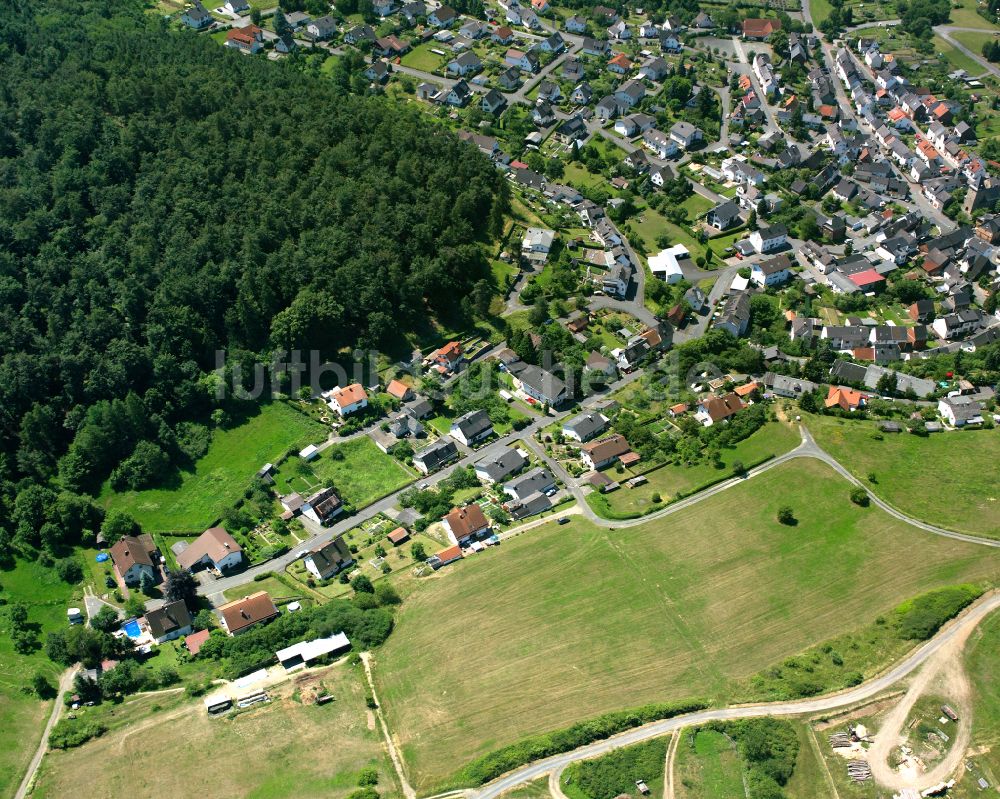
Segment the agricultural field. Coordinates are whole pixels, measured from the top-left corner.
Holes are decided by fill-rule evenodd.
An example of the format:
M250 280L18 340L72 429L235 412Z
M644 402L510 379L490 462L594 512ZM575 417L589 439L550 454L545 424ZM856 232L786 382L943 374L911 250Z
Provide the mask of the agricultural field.
M329 485L335 486L344 502L360 508L412 482L416 476L394 458L378 449L369 437L362 435L324 450L316 459L308 463L296 458L282 467L276 478L276 488L282 494L296 492L305 495Z
M54 688L62 670L49 659L41 649L29 655L16 654L6 628L7 622L6 614L0 617L0 726L4 743L0 748L0 796L5 797L13 795L39 742L45 722L51 710L51 701L42 702L30 689L32 677L39 672L48 677ZM28 605L28 623L37 626L40 646L44 644L46 634L66 626L66 610L71 605L83 606L79 589L60 581L54 571L43 567L36 562L18 561L15 567L0 571L0 583L4 597L15 597Z
M788 424L772 421L731 449L722 450L721 456L722 468L716 468L710 461L691 466L667 465L645 474L649 482L636 488L623 487L608 494L591 493L587 500L596 513L613 518L646 514L680 494L686 495L721 478L732 476L732 465L739 460L748 467L769 457L783 454L795 448L801 442L798 432ZM611 474L614 479L621 480L628 477L627 471L624 475ZM660 497L659 504L652 501L655 495Z
M879 433L875 422L842 420L829 417L809 416L806 422L817 443L866 484L879 496L898 509L923 521L959 531L1000 538L1000 469L996 455L1000 446L1000 430L981 430L933 434L927 437L885 434L881 441L872 437ZM867 477L873 471L878 482L868 484Z
M929 587L997 577L1000 553L920 532L873 508L860 508L848 502L849 485L822 463L804 460L781 466L675 514L634 527L610 531L577 519L566 525L547 524L503 544L503 558L476 556L438 574L402 606L395 632L378 656L376 672L381 697L418 791L442 786L466 761L529 734L553 730L596 715L649 702L702 697L721 703L731 696L735 683L819 641L844 633ZM776 522L777 507L790 504L798 523L787 527Z
M374 721L365 707L363 677L358 669L339 663L316 676L315 671L277 689L277 699L269 704L222 718L208 718L200 699L158 709L142 698L131 712L128 703L119 711L129 722L76 749L52 752L44 759L33 797L51 799L73 795L85 783L87 799L116 799L126 794L134 799L159 798L166 794L182 796L236 796L264 799L320 797L338 799L355 791L360 770L370 765L377 767L380 793L391 795L399 792ZM324 706L302 704L295 695L306 690L302 681L320 682L336 699ZM170 753L169 762L184 767L168 768L163 753ZM127 762L128 768L115 767Z
M197 462L192 470L179 472L172 484L163 487L117 493L106 484L97 500L107 508L121 509L131 514L146 532L201 532L209 526L240 498L261 466L268 462L276 462L287 452L324 439L326 431L323 426L282 402L261 405L259 412L238 427L215 431L207 454Z

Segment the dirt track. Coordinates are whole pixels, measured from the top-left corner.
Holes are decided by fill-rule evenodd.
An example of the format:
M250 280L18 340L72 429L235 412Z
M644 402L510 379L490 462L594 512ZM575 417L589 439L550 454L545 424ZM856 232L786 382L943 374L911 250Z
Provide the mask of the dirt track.
M969 744L971 732L971 690L964 670L962 654L966 640L974 628L969 625L939 649L925 664L911 682L905 695L886 716L868 753L868 761L877 782L891 789L914 788L920 790L947 780L960 766ZM902 774L888 765L889 754L903 742L902 729L915 702L932 688L950 698L957 707L960 718L957 724L956 736L948 753L942 761L928 771L918 775Z

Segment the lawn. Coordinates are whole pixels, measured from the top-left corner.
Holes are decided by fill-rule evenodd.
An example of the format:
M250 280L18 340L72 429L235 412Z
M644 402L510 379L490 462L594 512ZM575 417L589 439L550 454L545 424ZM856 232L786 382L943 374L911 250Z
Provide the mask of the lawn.
M376 676L392 730L403 748L412 781L422 793L446 783L468 760L529 734L552 730L606 712L652 702L698 697L725 703L738 681L812 645L849 630L929 587L998 576L1000 553L918 531L873 508L862 509L848 502L849 485L822 463L806 460L783 465L668 517L612 532L577 518L567 525L548 524L503 543L503 557L473 557L440 573L402 606L394 633L378 656ZM794 526L779 525L774 518L781 504L790 504L799 522Z
M807 425L819 444L860 479L867 481L868 472L875 472L877 483L868 485L874 492L898 509L923 521L955 530L1000 538L1000 491L997 453L1000 449L1000 430L982 430L931 434L927 438L904 434L885 434L882 441L872 437L879 434L875 422L860 422L813 416L807 418Z
M365 708L363 678L359 670L340 663L322 673L322 684L336 699L324 706L304 705L291 696L293 683L280 687L277 701L228 717L209 719L198 698L171 709L134 711L132 721L79 748L47 754L33 795L34 799L53 799L79 794L81 784L88 799L116 799L126 795L134 799L158 799L168 793L177 796L238 796L250 799L305 799L309 797L340 799L354 791L360 770L371 763L379 769L379 792L390 795L398 794L394 774L384 753L381 736Z
M732 465L738 460L748 466L768 457L782 454L796 447L800 440L798 432L790 426L779 422L773 422L766 425L732 449L722 450L723 469L716 468L709 461L691 466L667 465L646 474L649 483L633 489L624 487L608 494L592 494L591 506L600 514L606 507L612 511L611 518L646 513L653 509L652 494L660 494L661 501L669 501L678 494L688 494L707 484L716 482L722 477L731 476ZM626 475L611 474L614 479L623 479Z
M676 799L726 799L743 795L742 764L733 742L722 733L707 729L701 730L685 730L677 750L674 775Z
M32 693L23 692L36 672L43 672L56 686L61 670L40 650L30 655L16 655L7 630L7 619L5 613L0 619L0 728L4 744L0 749L0 796L7 797L13 795L39 742L45 722L51 709L51 702L42 702ZM0 582L4 597L24 602L28 605L28 622L37 626L40 644L44 644L46 633L67 627L66 610L71 605L82 607L79 590L58 579L53 571L34 562L18 561L14 568L0 571Z
M713 207L713 203L695 192L680 205L688 212L688 218L692 221L699 218L705 214Z
M443 49L436 40L418 45L402 56L401 61L403 66L427 72L435 72L440 70L446 59L432 52L432 49Z
M997 26L992 24L981 16L976 12L977 4L977 0L959 0L959 8L952 8L949 10L950 24L957 27L980 28L984 30L1000 30Z
M985 43L996 41L998 31L989 31L985 30L980 32L964 31L956 31L950 34L953 38L978 55L980 54ZM983 70L982 65L977 65L977 70Z
M296 458L279 472L276 482L277 489L283 493L294 491L304 494L325 486L334 486L343 501L359 509L413 481L415 477L397 460L380 450L369 437L363 435L324 450L317 458L307 464Z
M973 76L981 74L987 70L981 62L971 58L940 36L933 36L934 50L953 67L957 69L963 69ZM984 40L991 38L988 34L957 33L953 35L974 52L978 54L981 50L981 43L976 47L972 47L961 38L964 36L970 36L978 40L980 36Z
M704 255L704 246L696 240L690 231L669 221L655 210L647 207L643 209L627 223L633 232L641 239L643 251L648 254L654 254L659 252L661 248L656 243L658 236L665 235L669 237L671 245L679 243L687 247L693 260Z
M326 437L324 427L281 401L261 406L257 414L238 427L216 431L207 454L196 463L193 470L180 472L172 484L166 487L116 493L106 483L98 499L104 506L128 511L147 532L201 532L215 521L242 496L257 470L265 463L278 461L285 453Z
M571 162L565 165L563 178L566 183L579 189L592 188L601 188L606 190L610 190L610 186L602 175L590 172L582 163L576 162Z
M274 577L269 577L265 579L225 590L224 595L227 601L233 601L241 599L251 593L262 591L266 591L276 603L282 600L305 599L312 595L305 587L301 590L290 587L280 580Z

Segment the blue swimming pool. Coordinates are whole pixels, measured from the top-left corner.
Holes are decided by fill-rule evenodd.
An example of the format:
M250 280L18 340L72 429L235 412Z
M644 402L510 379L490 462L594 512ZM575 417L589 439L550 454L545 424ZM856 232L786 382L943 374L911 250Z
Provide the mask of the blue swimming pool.
M139 638L142 633L137 619L132 619L124 624L122 628L130 638Z

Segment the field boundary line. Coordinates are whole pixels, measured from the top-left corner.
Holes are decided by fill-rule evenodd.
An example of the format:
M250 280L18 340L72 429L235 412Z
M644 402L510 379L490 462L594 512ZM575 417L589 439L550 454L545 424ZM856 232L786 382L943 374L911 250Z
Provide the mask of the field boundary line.
M360 655L367 681L375 706L374 710L381 727L386 747L400 782L405 799L417 799L416 792L408 781L404 769L402 758L392 739L376 692L371 669L371 656L369 652L364 652Z

